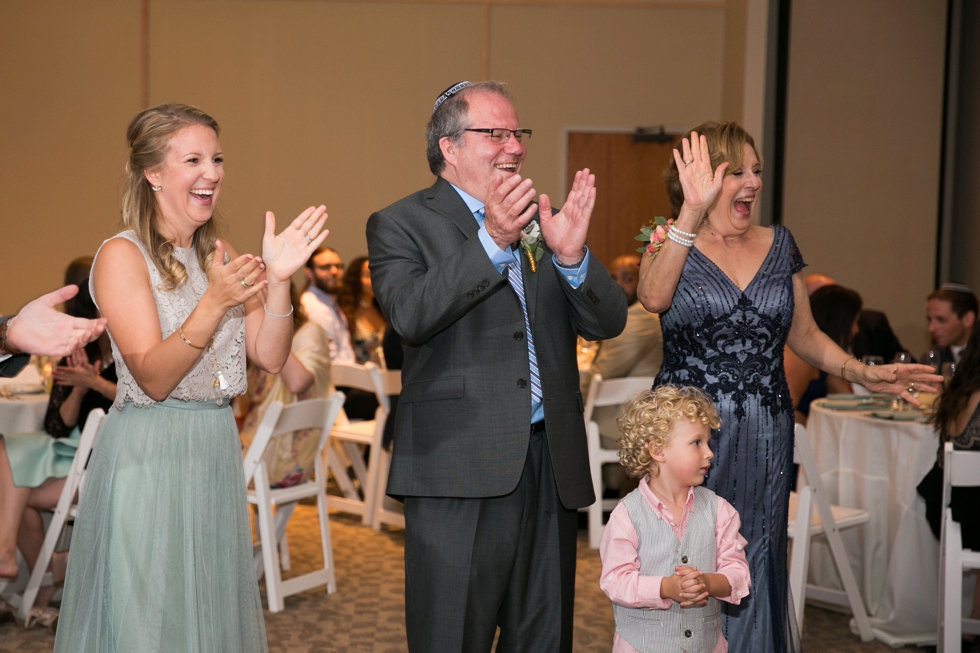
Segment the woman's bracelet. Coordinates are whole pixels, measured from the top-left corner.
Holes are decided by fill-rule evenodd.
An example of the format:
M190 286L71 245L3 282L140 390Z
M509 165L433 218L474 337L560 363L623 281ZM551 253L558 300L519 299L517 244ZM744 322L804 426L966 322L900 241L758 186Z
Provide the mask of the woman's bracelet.
M688 248L693 247L694 241L683 237L674 233L674 229L672 228L667 231L667 238L671 240L676 243Z
M846 381L846 379L844 375L847 363L851 360L856 360L855 356L849 356L842 362L841 367L840 378Z
M184 334L182 328L182 324L178 330L179 335L182 340L188 345L196 349L201 350L205 349L206 345L204 346L198 346L193 344L189 340Z
M281 314L283 315L273 313L268 310L265 304L263 304L263 308L266 314L274 318L286 318L292 315L294 311L294 307L291 303L289 311L285 314Z
M679 229L676 225L672 225L669 231L674 231L678 235L693 241L697 235L695 233L691 233L685 232Z

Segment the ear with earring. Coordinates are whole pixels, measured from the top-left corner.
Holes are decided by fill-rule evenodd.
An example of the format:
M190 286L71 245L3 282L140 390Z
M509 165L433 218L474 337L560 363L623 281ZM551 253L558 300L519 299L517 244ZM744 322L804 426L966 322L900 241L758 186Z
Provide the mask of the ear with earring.
M162 188L161 186L153 185L151 185L151 190L155 192L159 192Z

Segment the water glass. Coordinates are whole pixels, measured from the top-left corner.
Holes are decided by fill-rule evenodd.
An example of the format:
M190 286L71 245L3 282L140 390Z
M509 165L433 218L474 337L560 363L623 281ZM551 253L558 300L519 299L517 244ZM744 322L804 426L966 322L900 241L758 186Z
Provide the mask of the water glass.
M932 366L934 371L938 371L940 367L941 353L939 349L931 349L923 355L922 364L924 364Z
M884 361L883 357L875 355L866 355L862 357L862 363L869 366L878 365L883 365Z
M941 369L941 373L943 377L943 382L944 388L948 386L954 375L956 370L956 362L947 362L942 364Z

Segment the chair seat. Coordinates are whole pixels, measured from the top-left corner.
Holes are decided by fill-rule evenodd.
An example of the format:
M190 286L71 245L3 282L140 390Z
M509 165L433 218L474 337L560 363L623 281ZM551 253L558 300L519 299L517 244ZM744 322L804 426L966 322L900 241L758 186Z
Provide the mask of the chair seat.
M342 426L335 426L331 433L332 436L349 442L354 442L359 444L370 445L374 439L376 428L376 420L368 420L366 421L352 422Z
M868 523L871 515L865 510L834 505L829 505L831 512L838 529L842 529ZM799 497L796 492L791 492L789 502L789 525L790 531L796 521ZM818 512L812 510L811 535L819 535L826 532Z

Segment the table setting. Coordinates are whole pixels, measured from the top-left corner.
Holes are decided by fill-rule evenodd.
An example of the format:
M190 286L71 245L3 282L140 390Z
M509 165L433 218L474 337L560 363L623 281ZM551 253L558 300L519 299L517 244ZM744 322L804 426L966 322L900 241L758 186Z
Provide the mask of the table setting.
M35 358L14 378L0 378L0 433L23 433L43 430L43 424L49 398L50 370L50 362L44 359Z

